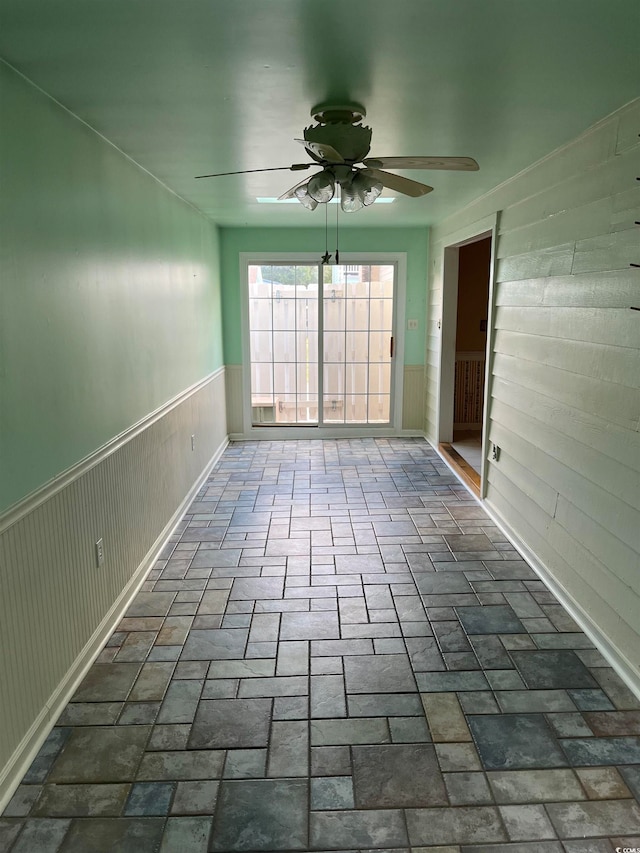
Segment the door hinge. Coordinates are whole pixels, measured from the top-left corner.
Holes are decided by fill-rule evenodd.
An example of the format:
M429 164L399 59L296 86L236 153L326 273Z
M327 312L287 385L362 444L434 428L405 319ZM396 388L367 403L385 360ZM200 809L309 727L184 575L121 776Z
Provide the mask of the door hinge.
M394 338L395 337L391 336L390 341L390 357L393 358L394 356Z

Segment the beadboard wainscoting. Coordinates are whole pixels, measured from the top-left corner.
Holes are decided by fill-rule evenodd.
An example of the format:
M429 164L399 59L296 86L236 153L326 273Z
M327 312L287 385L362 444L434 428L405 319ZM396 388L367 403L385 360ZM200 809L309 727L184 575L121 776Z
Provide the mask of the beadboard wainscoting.
M79 681L120 618L161 547L227 443L224 367L165 405L101 449L0 516L0 706L2 713L0 736L0 811ZM97 569L95 542L102 538L105 564Z
M423 365L404 365L403 375L402 430L413 434L422 433L424 410L425 370ZM241 364L226 365L226 393L228 433L231 438L240 439L244 437L243 382L243 368ZM253 435L252 438L259 438L259 435Z
M640 693L640 512L638 504L640 475L640 315L629 307L638 305L640 270L630 265L640 263L638 201L640 98L595 125L589 131L432 229L427 393L425 433L434 445L438 443L440 320L442 316L445 248L485 230L487 217L499 215L495 268L495 303L489 360L487 441L500 448L499 460L490 460L486 476L486 506L544 574L587 632L597 638L603 651L635 691Z
M404 365L403 394L402 429L410 431L422 431L423 425L425 378L425 367L421 364L416 365Z
M241 438L244 431L243 390L243 366L240 364L230 364L226 366L226 390L227 424L229 436L233 438Z

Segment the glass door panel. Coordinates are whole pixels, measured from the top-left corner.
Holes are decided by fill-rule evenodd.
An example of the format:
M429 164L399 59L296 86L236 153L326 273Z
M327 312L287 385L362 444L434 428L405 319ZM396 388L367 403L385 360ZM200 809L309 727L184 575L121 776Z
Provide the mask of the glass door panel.
M333 425L338 424L387 424L391 422L392 362L391 350L394 318L395 265L343 265L329 266L293 264L287 266L249 265L249 301L252 423L259 424Z
M343 422L356 424L389 423L391 416L391 341L393 333L393 300L395 267L391 265L342 265L323 267L323 359L325 365L323 391L323 419L325 423ZM376 366L373 373L371 367L373 362Z
M251 404L253 424L318 424L318 266L293 264L284 266L268 265L250 265L248 269L251 376Z

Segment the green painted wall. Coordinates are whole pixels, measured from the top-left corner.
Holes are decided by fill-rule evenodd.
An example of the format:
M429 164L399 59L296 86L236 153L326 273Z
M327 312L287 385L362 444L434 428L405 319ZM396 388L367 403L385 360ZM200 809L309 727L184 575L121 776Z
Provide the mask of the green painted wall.
M96 449L222 364L218 232L206 219L144 172L98 135L12 71L0 64L0 241L0 512Z
M239 252L275 252L292 253L315 252L319 260L325 248L325 228L222 228L221 233L221 267L225 364L242 364L241 337L241 304ZM424 364L425 352L425 336L427 260L429 234L427 228L368 228L364 226L343 228L339 236L341 252L407 252L406 318L418 318L419 326L417 331L405 331L405 364ZM336 235L330 231L330 252ZM362 211L354 216L366 217L366 211Z

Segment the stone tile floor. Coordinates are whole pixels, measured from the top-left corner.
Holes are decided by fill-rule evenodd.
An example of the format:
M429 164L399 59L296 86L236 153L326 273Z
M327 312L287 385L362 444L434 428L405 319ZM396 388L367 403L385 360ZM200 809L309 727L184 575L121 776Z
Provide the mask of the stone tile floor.
M360 439L332 441L240 443L229 447L160 556L143 587L57 723L0 820L0 849L20 853L205 853L209 851L383 851L397 853L606 853L640 844L640 704L563 609L426 443L418 439Z

